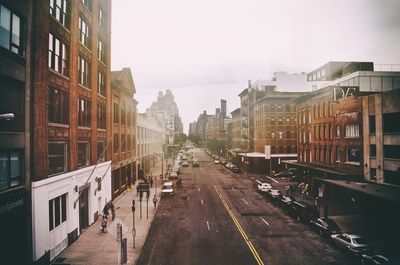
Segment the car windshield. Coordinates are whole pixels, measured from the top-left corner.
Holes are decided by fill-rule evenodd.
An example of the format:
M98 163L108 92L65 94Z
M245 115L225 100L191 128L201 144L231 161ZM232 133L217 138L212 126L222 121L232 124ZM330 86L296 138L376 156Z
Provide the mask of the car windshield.
M359 244L363 244L361 245L367 244L367 241L365 239L361 238L354 238L352 239L354 243Z

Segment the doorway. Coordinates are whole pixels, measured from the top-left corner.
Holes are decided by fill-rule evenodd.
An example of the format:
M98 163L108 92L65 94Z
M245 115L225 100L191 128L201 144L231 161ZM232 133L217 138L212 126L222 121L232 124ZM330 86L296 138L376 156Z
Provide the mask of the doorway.
M80 231L81 231L86 228L89 224L89 202L88 197L89 191L89 187L87 187L82 190L81 195L79 199L79 223Z

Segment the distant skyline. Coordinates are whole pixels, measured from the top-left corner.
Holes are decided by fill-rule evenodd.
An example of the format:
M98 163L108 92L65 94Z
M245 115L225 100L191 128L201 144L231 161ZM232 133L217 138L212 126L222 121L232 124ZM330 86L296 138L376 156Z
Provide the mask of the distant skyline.
M112 70L119 70L126 66L131 68L136 87L139 112L144 112L157 98L158 92L170 89L174 95L184 126L184 132L187 133L189 122L194 121L203 110L213 114L220 103L220 99L226 99L228 114L239 106L239 94L247 85L247 80L269 80L274 72L283 71L290 73L309 72L330 61L369 61L379 64L400 64L400 17L397 12L400 8L400 1L394 0L377 1L373 0L359 0L299 1L239 0L199 1L181 0L159 1L118 0L112 2Z

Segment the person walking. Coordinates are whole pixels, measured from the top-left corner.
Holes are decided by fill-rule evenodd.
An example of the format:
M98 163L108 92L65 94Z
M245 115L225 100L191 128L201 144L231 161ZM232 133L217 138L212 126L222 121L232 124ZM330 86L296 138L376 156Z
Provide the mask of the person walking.
M157 198L155 194L153 198L154 209L156 209L157 203L158 199L157 201Z

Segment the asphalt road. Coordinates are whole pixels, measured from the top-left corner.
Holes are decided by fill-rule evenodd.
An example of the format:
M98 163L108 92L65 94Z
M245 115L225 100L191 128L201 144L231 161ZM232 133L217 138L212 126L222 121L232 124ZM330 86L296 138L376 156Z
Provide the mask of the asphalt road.
M239 174L235 174L226 169L221 165L215 165L210 157L202 151L197 150L200 166L196 168L189 167L181 168L182 188L175 188L175 195L162 199L137 264L152 264L156 265L175 264L187 265L206 264L244 264L248 265L257 264L273 265L278 264L302 264L306 265L339 264L355 264L355 260L336 248L328 241L309 229L306 225L299 223L288 216L278 207L272 204L264 197L256 191L254 179Z

